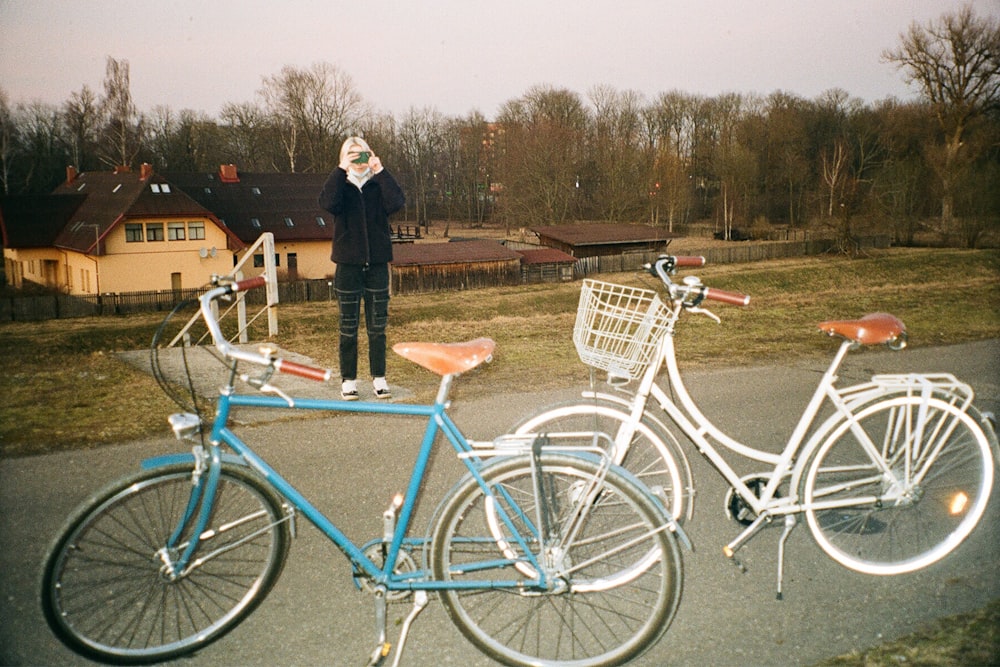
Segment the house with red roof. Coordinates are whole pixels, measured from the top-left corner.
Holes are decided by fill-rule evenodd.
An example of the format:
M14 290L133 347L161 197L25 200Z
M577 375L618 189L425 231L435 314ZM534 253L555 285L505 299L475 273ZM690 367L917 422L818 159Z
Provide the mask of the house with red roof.
M67 178L51 195L38 197L7 197L0 201L0 232L3 238L4 264L8 283L20 289L29 282L74 295L93 295L102 293L195 288L205 283L211 275L231 273L236 254L247 246L212 213L155 173L152 166L144 163L137 173L123 167L111 172L79 172L73 167L67 168Z

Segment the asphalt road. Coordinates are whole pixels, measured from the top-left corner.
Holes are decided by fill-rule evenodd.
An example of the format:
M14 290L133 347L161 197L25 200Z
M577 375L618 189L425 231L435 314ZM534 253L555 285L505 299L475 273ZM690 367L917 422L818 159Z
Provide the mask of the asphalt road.
M723 483L694 452L689 452L697 481L696 515L686 526L696 551L684 553L685 581L681 607L669 631L636 665L801 665L903 635L936 618L975 609L1000 596L1000 565L997 558L1000 494L995 493L982 524L960 548L942 562L914 574L879 578L849 571L828 559L814 544L804 523L791 536L786 554L785 600L775 600L777 528L763 531L740 552L749 571L742 573L723 557L720 548L738 532L722 513ZM0 461L0 665L90 665L52 637L40 614L37 590L40 560L70 511L96 489L134 468L142 457L181 449L167 432L162 438L87 451ZM262 606L233 632L198 654L176 661L188 667L207 665L363 665L374 643L372 606L367 595L354 590L346 560L311 527L303 524L281 579ZM380 531L380 514L395 491L402 489L421 424L402 418L341 417L276 423L245 429L241 433L353 537L361 542ZM779 450L824 366L822 361L694 373L687 377L690 388L704 410L735 436L765 448ZM981 343L901 352L864 351L851 356L842 375L848 380L863 380L874 372L951 372L975 387L979 408L1000 413L1000 339ZM433 601L415 623L403 660L404 665L490 665L449 622L441 605ZM470 437L488 438L544 405L575 394L527 393L492 397L464 396L459 381L452 414ZM458 475L458 463L444 453L435 458L416 522L426 522L436 503ZM390 610L396 629L408 611L408 605L394 605Z

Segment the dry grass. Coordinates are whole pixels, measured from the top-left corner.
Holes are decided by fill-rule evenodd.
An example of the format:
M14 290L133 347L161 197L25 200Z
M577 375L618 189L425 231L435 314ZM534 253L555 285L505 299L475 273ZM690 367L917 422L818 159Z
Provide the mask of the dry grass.
M816 333L815 323L825 319L855 317L874 310L891 311L907 323L913 347L1000 337L1000 251L929 250L892 250L860 261L836 257L807 258L754 264L705 267L697 272L708 285L752 294L750 307L711 306L723 319L721 326L703 317L690 317L678 328L677 347L685 366L717 366L767 363L770 359L826 355L833 343ZM147 348L162 315L150 314L116 318L89 318L0 325L0 353L15 361L0 379L4 402L0 431L0 456L17 456L121 442L163 432L164 416L174 409L149 376L122 364L112 352ZM578 360L570 338L580 284L570 283L398 296L391 306L390 341L415 340L457 341L487 335L498 341L495 361L459 381L456 397L561 387L585 382L589 374ZM318 365L336 366L336 308L328 303L280 305L280 346L310 356ZM432 398L436 377L390 354L389 375L393 383L415 390L418 401ZM600 276L607 280L654 288L656 279L642 273Z

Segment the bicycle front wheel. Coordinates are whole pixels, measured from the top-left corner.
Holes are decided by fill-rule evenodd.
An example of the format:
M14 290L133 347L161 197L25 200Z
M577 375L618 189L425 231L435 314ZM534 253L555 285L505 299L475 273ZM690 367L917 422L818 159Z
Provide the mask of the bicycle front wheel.
M455 584L456 589L442 591L442 600L455 625L484 653L509 665L619 665L642 653L664 633L674 617L681 593L682 565L675 538L665 529L665 513L644 488L614 469L593 488L599 472L598 464L571 454L543 453L539 479L534 478L531 462L524 457L499 460L479 472L492 493L486 494L472 477L465 478L448 501L433 532L431 562L435 578ZM505 539L498 539L488 521L499 513L489 506L494 503L503 508ZM532 559L545 570L548 587L540 587L537 569L518 567ZM537 488L544 489L540 503Z
M651 489L662 489L664 498L674 519L681 523L689 514L688 501L692 486L690 475L682 474L682 467L673 451L679 451L679 444L674 440L669 445L664 438L674 438L667 430L650 426L645 420L635 423L630 414L617 405L585 401L553 407L523 421L515 427L515 433L603 433L613 439L614 447L609 454L615 462L630 472Z
M199 649L231 630L263 600L281 572L289 545L289 530L279 498L251 472L233 465L222 468L210 524L200 538L201 542L188 573L173 579L166 575L167 542L182 520L193 491L191 465L180 464L146 471L124 478L92 497L68 523L50 550L44 565L41 598L45 619L58 638L75 652L107 663L136 664L166 660ZM168 555L173 556L190 541L188 533Z
M980 427L968 414L937 398L924 400L919 396L897 396L871 404L833 430L816 452L802 485L807 521L819 546L833 559L851 569L869 574L890 575L918 570L940 560L958 546L971 532L985 512L993 481L994 464L990 442Z

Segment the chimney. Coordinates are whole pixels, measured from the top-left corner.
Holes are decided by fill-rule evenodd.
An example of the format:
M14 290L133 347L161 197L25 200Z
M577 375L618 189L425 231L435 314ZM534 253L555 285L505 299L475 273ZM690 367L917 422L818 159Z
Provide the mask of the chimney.
M77 177L79 172L75 166L70 165L66 167L66 184L71 184L75 181Z
M151 164L147 163L142 163L140 170L140 180L145 181L152 177L153 173L153 168Z
M236 183L240 182L237 168L235 164L228 164L226 165L220 165L219 174L220 181L224 183Z

